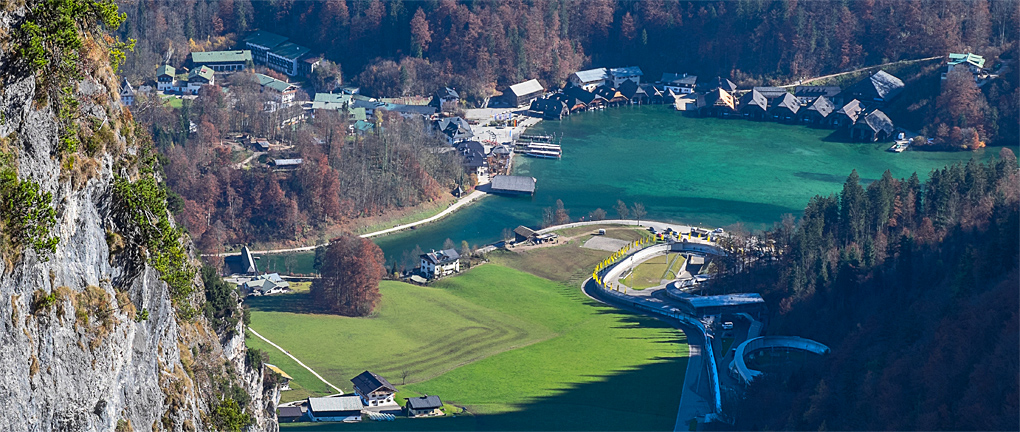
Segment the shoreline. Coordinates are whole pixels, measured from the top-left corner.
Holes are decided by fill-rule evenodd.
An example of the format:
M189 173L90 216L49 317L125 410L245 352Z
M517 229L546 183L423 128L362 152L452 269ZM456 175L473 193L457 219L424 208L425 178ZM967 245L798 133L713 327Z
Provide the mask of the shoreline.
M377 231L359 235L359 237L370 239L376 237L383 236L406 230L417 226L431 223L441 219L473 202L485 197L489 194L478 189L452 203L450 206L433 216L416 221ZM314 251L316 248L328 245L328 241L327 243L299 247L261 250L253 250L249 253L264 255L297 252L305 252ZM200 257L224 257L238 255L241 253L236 251L228 252L209 254L201 254Z

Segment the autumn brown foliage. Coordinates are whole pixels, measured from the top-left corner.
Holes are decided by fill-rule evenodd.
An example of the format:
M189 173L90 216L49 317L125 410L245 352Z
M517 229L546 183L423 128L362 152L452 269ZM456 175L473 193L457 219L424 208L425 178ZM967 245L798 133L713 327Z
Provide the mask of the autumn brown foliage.
M379 247L367 239L352 235L345 235L331 241L322 255L320 269L321 277L315 280L311 287L311 293L317 307L328 312L349 316L364 316L370 314L381 297L379 290L379 282L385 273L383 253Z

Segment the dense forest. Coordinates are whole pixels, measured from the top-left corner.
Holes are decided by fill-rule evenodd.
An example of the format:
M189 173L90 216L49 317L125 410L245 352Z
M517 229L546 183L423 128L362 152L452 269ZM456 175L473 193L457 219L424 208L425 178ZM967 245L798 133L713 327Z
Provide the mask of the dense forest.
M626 1L622 0L386 1L351 1L151 0L123 4L129 18L121 36L139 39L136 50L124 67L130 77L147 77L172 47L172 61L179 64L192 49L214 49L236 44L239 37L255 29L274 31L321 52L340 65L347 76L356 76L368 68L375 75L392 70L398 89L417 80L438 80L477 95L528 78L538 78L550 86L564 83L568 74L585 65L608 66L639 64L652 78L663 72L686 72L704 75L730 75L739 80L806 77L901 59L946 55L947 51L974 51L994 60L1004 46L1017 39L1018 5L1017 1L872 0L848 2L736 1L697 2L673 0Z
M894 179L888 174L864 187L854 171L839 194L812 198L798 223L791 215L769 232L746 238L745 255L732 258L725 267L734 270L717 281L723 290L761 292L771 306L770 333L799 335L827 343L833 351L824 361L783 378L754 382L739 407L736 426L740 429L932 430L936 429L1017 430L1018 425L1018 348L1020 303L1018 269L1020 181L1016 156L1008 149L1002 149L999 158L986 163L971 162L933 171L928 181Z

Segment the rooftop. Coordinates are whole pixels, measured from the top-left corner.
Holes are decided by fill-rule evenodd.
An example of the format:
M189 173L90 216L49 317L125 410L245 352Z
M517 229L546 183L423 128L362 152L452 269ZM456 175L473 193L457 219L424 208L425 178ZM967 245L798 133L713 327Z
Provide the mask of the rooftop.
M169 65L162 65L157 68L156 73L157 77L166 75L173 76L176 74L176 69Z
M513 92L516 96L521 96L544 91L544 87L535 79L532 79L527 81L510 86L509 90Z
M949 53L949 59L948 64L953 65L964 63L968 63L980 68L984 68L985 60L982 56L970 53L965 53L961 54L957 53Z
M252 55L250 50L237 50L233 51L221 51L193 52L191 53L193 64L201 64L225 62L234 63L243 63L252 61Z
M407 406L412 409L418 410L427 409L432 409L441 408L443 404L439 397L434 395L427 395L415 398L407 398Z
M694 296L685 298L685 301L689 302L693 307L698 308L725 306L731 306L757 304L764 304L764 300L758 293L742 293L740 294L733 294L709 296Z
M459 260L460 256L454 249L447 249L439 251L434 251L420 255L421 257L428 260L433 264L447 264Z
M369 371L366 371L351 379L351 382L359 389L363 392L367 393L382 389L388 390L396 392L396 388L384 378Z
M248 35L244 40L244 42L261 46L268 49L272 49L288 40L288 38L274 33L259 30L261 31L256 31Z
M279 80L275 78L262 74L257 73L255 74L259 81L260 85L267 87L279 92L283 92L295 86L285 81Z
M311 49L291 42L286 42L271 50L271 53L276 56L291 60L295 60L308 53Z
M531 177L523 176L495 175L491 181L491 189L498 191L503 191L527 193L534 193L537 179Z
M615 77L643 76L643 73L639 66L632 66L628 67L611 68L609 71L611 75Z
M351 95L343 93L316 93L314 99L315 102L323 102L343 104L349 103L353 97Z
M212 81L214 76L214 70L203 65L193 68L188 74L188 79L189 81L197 76L203 78L208 81Z
M608 79L607 69L603 68L599 68L595 69L592 69L581 71L574 72L580 82L585 83Z
M360 396L355 395L342 395L344 396L321 397L309 397L308 402L309 410L313 412L360 411L363 407Z

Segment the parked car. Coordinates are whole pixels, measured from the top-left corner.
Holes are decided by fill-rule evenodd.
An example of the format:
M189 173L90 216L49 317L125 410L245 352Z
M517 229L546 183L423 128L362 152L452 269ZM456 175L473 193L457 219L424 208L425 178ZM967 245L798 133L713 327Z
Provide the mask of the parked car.
M713 233L719 234L723 234L724 232L723 228L716 228L717 229L713 230Z
M729 322L723 322L722 324L722 328L725 330L732 330L734 327L733 323L728 321Z

